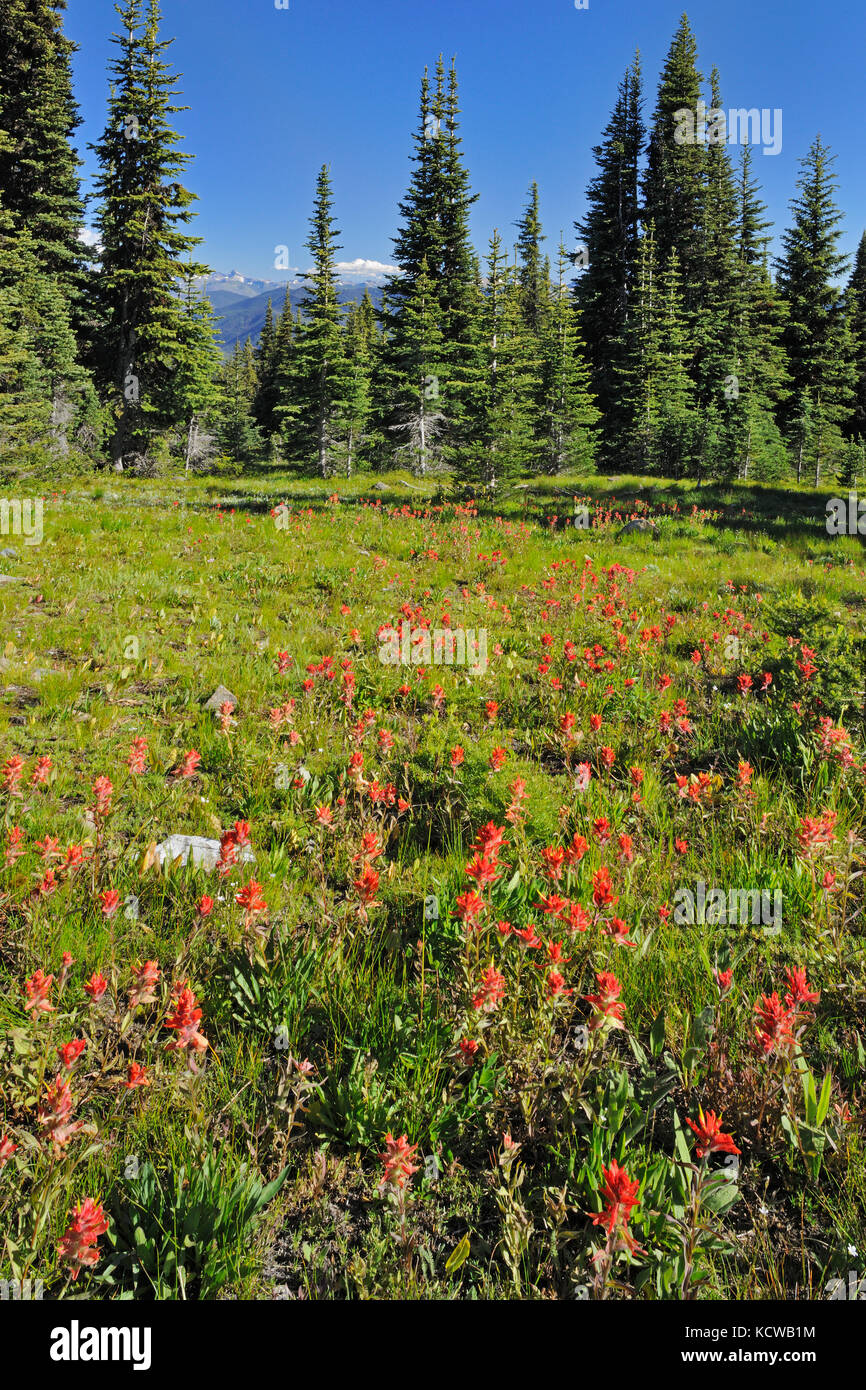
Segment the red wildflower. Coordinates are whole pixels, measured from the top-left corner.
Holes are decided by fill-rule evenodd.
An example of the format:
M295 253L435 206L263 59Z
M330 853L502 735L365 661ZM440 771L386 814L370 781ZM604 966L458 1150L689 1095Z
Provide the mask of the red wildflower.
M503 997L505 992L505 979L501 972L491 966L483 972L480 989L472 999L473 1008L487 1011L496 1008Z
M111 804L113 793L113 785L107 777L101 776L95 780L92 788L95 799L95 811L98 816L107 816L111 809Z
M27 995L25 1010L34 1009L34 1014L38 1013L54 1011L54 1007L49 1000L50 990L54 979L53 975L45 976L41 969L37 969L31 977L25 981L25 991Z
M186 983L177 987L174 1000L174 1011L165 1021L164 1027L176 1030L178 1036L166 1044L166 1050L186 1051L188 1059L188 1065L191 1071L197 1071L192 1055L194 1051L204 1052L209 1047L208 1040L198 1031L198 1023L202 1016L202 1009L198 1005L195 995Z
M362 901L364 908L374 905L375 896L379 886L379 875L370 864L366 863L358 879L353 881L353 885Z
M610 1237L617 1230L631 1249L635 1247L628 1231L628 1223L632 1209L638 1205L640 1182L631 1180L626 1170L613 1159L609 1168L602 1168L603 1185L602 1190L604 1205L600 1213L592 1215L592 1223L605 1229Z
M88 1197L74 1209L71 1221L59 1244L59 1255L71 1268L71 1278L73 1282L77 1280L81 1270L92 1267L98 1262L99 1254L96 1244L98 1237L108 1230L109 1223L102 1206Z
M145 737L136 737L131 744L128 757L128 766L130 773L138 775L145 773L148 749Z
M612 972L596 972L599 991L597 995L582 996L585 1000L594 1006L594 1012L589 1023L589 1030L594 1031L606 1027L621 1028L624 1014L624 1004L618 1001L623 986Z
M699 1119L698 1123L687 1117L686 1121L697 1138L696 1152L699 1159L710 1153L717 1152L732 1154L742 1153L736 1146L731 1135L723 1133L721 1129L721 1117L717 1117L714 1111L708 1111L705 1115L699 1107Z
M71 1070L73 1066L85 1049L87 1044L85 1039L78 1039L68 1042L58 1049L58 1055L60 1056L63 1067L67 1070Z
M406 1183L420 1167L411 1161L417 1153L417 1145L410 1145L405 1134L396 1139L389 1131L385 1138L385 1152L379 1156L384 1165L384 1172L379 1188L387 1186L402 1189Z
M134 1010L137 1006L157 1002L157 997L154 991L158 984L161 972L156 961L148 960L141 965L133 968L133 985L130 991L128 1005L130 1010Z

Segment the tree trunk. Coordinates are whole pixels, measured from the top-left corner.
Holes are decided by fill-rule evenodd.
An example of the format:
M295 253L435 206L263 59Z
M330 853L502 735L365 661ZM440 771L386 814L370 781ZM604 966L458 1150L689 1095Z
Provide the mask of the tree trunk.
M185 461L185 471L188 472L195 444L197 440L198 429L197 418L194 413L191 417L188 432Z

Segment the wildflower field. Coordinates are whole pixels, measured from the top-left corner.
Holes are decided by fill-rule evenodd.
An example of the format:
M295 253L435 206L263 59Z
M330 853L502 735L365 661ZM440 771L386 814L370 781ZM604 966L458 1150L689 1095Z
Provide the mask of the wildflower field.
M818 493L604 478L519 488L496 507L396 479L317 484L266 471L241 478L75 480L45 495L43 544L5 536L0 589L0 1278L43 1281L46 1296L109 1299L826 1299L864 1273L864 778L864 550L858 536L828 537ZM656 520L656 530L616 535L630 516ZM182 853L184 835L212 842L208 857Z

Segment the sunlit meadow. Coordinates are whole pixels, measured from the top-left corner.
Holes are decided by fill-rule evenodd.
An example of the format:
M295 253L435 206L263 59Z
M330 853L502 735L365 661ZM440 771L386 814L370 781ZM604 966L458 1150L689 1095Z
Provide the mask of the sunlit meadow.
M823 494L742 486L721 491L625 477L515 489L497 514L473 498L399 480L299 484L268 470L242 479L78 480L45 495L42 544L4 536L0 689L0 1277L42 1282L46 1297L153 1298L822 1299L863 1264L864 870L864 571L861 539L825 533ZM486 662L447 661L425 633L484 632ZM656 529L618 535L628 517L654 518ZM184 835L212 843L186 858Z

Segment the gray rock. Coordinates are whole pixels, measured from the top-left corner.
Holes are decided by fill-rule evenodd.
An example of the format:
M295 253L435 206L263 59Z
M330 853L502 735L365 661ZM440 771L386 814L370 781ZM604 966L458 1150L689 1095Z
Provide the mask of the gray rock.
M4 548L0 550L0 557L5 558L16 558L18 552L13 548Z
M237 706L238 702L237 697L224 685L220 684L213 693L206 703L205 708L209 710L219 711L222 704L227 702L231 703L233 708Z
M174 862L179 858L182 866L186 866L191 858L193 867L199 867L209 872L216 867L220 854L220 844L218 840L175 833L156 846L155 855L161 866L167 861ZM254 863L256 858L249 847L245 847L239 852L238 863Z
M381 482L377 482L372 485L372 490L379 491L384 491L388 489L385 484Z
M0 574L0 584L10 584L18 582L21 582L19 576L13 576L4 574Z

